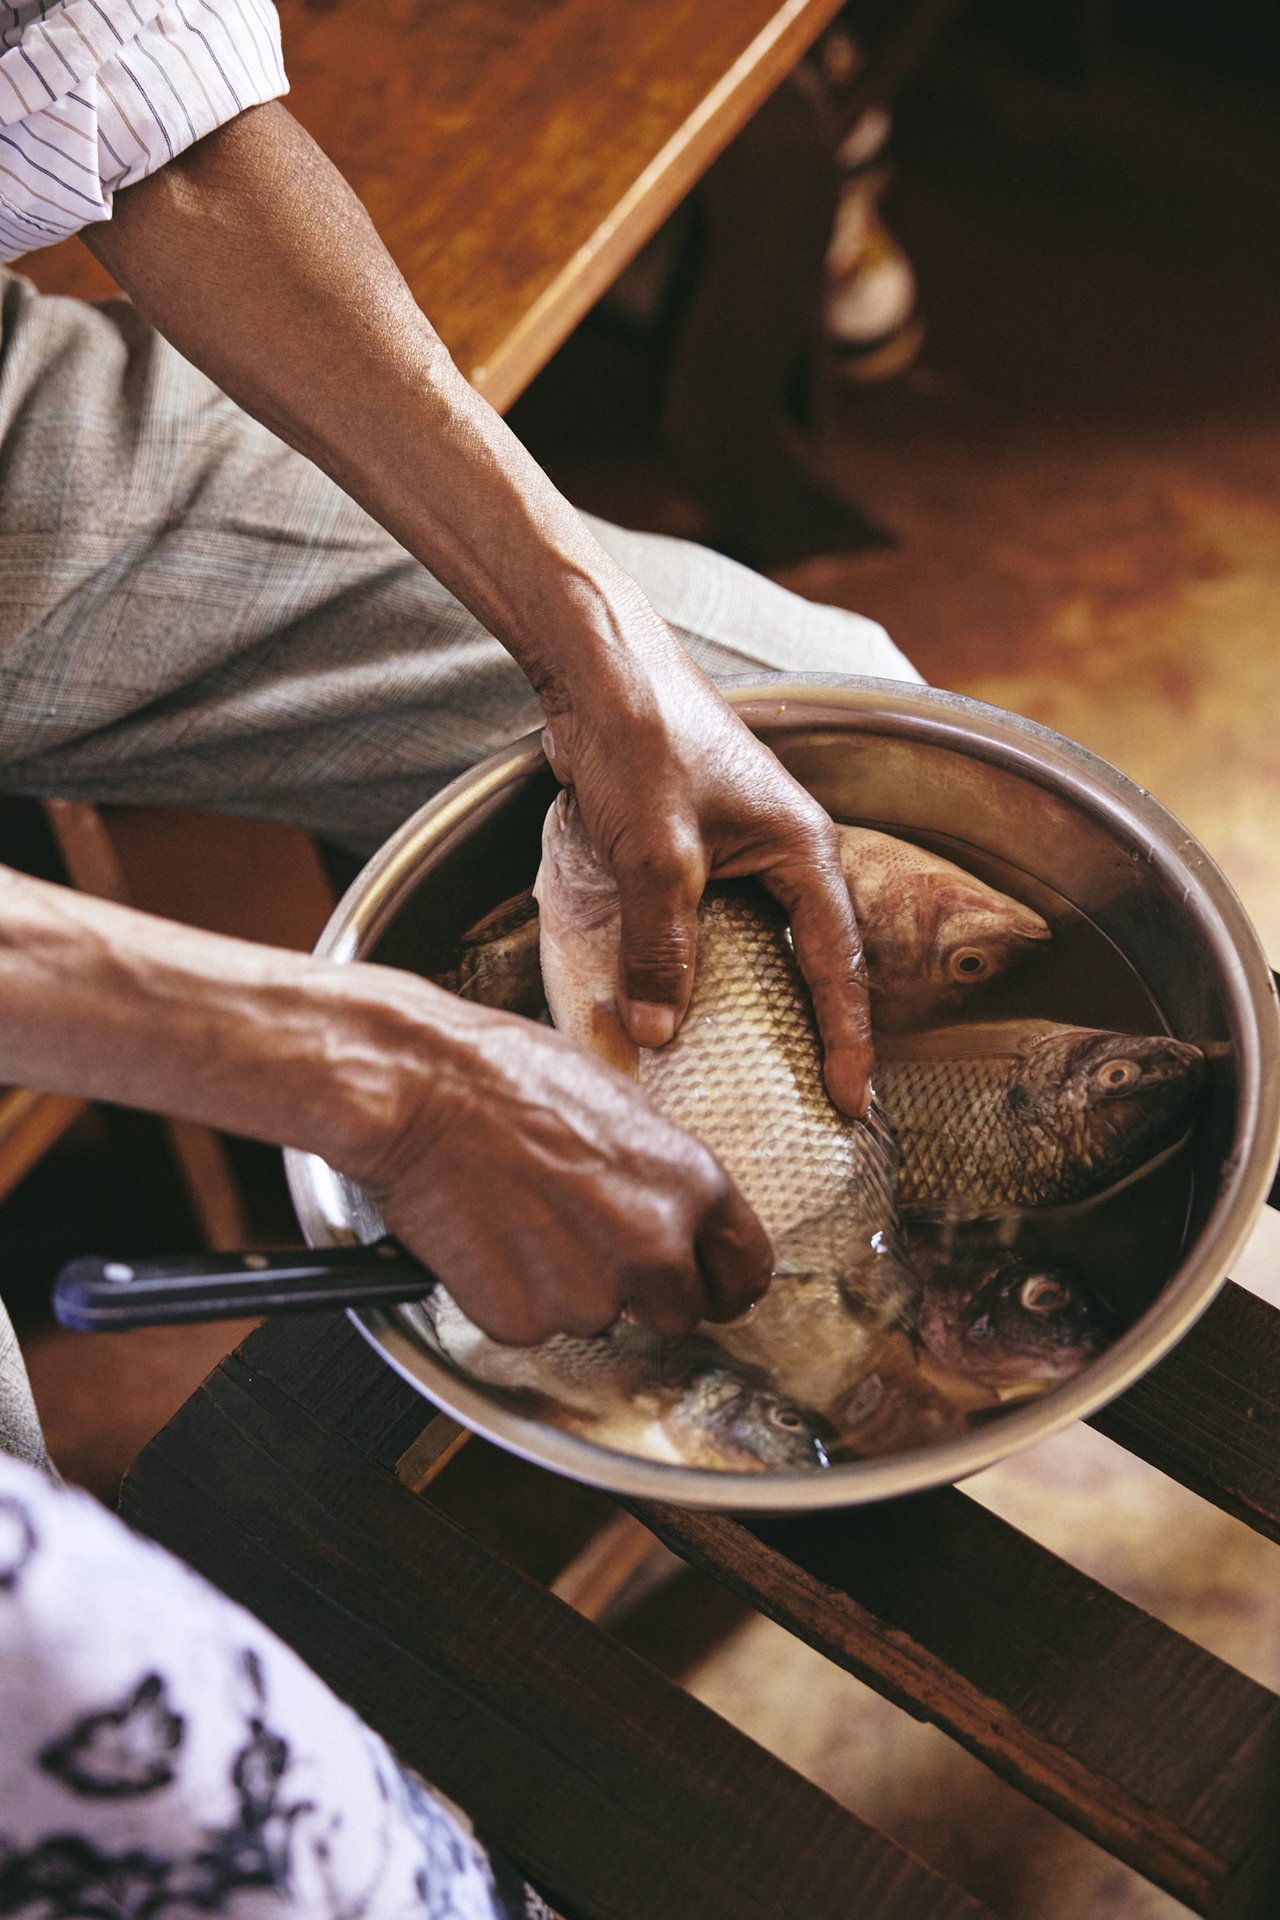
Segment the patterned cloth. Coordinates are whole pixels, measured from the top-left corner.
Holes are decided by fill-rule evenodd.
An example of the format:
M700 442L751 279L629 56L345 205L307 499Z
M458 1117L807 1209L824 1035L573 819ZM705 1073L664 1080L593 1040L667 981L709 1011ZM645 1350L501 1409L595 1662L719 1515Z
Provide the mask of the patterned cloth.
M110 217L114 192L147 176L245 109L287 92L276 12L268 0L19 0L0 8L0 260L14 259Z
M273 1634L163 1550L137 1537L94 1502L0 1456L0 1913L28 1920L179 1920L198 1914L349 1920L555 1920L547 1907L508 1864L486 1852L459 1811L433 1793Z

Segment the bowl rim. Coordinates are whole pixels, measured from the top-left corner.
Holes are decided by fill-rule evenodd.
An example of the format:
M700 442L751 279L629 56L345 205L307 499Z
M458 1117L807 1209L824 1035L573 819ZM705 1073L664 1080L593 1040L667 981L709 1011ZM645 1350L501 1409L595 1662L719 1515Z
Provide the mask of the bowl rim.
M1088 749L1024 717L970 698L911 683L848 675L741 675L721 685L728 698L755 726L816 727L856 710L871 722L866 731L921 739L1004 766L1081 807L1197 899L1197 912L1220 969L1236 1032L1237 1120L1235 1137L1212 1208L1178 1268L1146 1313L1074 1379L955 1440L811 1472L749 1474L671 1464L618 1452L510 1410L433 1355L394 1315L381 1308L349 1309L355 1326L403 1379L464 1425L521 1458L630 1499L759 1513L833 1508L918 1492L962 1480L1096 1412L1143 1376L1181 1339L1218 1293L1268 1196L1280 1147L1280 1021L1275 982L1255 930L1231 885L1196 838L1147 791ZM517 781L546 765L536 731L491 755L431 798L375 853L335 909L314 950L317 955L346 963L366 955L416 884L422 854L460 836ZM309 1245L338 1244L355 1238L341 1181L320 1158L290 1148L284 1156L292 1199Z

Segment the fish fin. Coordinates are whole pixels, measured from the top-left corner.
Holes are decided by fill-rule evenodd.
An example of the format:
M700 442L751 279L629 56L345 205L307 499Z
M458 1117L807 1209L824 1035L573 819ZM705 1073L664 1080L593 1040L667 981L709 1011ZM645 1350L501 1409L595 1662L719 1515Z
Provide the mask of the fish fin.
M531 888L526 888L520 893L501 902L478 920L462 935L460 943L463 947L482 946L501 936L513 934L539 920L539 908Z
M877 1034L876 1056L886 1064L923 1060L957 1060L1000 1057L1019 1058L1046 1035L1071 1031L1066 1025L1046 1020L1028 1019L1000 1022L974 1022L914 1031L883 1031Z

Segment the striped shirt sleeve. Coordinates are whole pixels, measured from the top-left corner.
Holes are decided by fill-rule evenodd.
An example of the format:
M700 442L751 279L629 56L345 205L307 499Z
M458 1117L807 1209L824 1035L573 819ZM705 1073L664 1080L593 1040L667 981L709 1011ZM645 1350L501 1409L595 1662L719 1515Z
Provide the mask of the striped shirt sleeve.
M20 0L0 7L0 261L10 261L110 217L114 192L153 173L180 152L248 108L286 93L277 14L270 0Z

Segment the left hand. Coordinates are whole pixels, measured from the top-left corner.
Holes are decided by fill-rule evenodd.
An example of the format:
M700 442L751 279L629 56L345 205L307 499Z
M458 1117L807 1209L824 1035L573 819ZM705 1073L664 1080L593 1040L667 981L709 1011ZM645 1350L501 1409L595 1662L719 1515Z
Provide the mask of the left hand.
M810 991L824 1047L826 1084L833 1101L850 1116L863 1116L869 1103L872 1044L865 964L832 821L823 809L749 730L663 624L646 609L647 620L575 686L559 685L548 706L543 742L556 777L573 788L596 853L619 886L622 904L621 1005L631 1037L639 1046L660 1046L673 1036L687 1009L693 985L698 905L709 879L755 876L789 914L796 956Z

